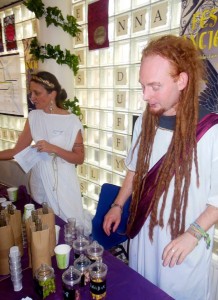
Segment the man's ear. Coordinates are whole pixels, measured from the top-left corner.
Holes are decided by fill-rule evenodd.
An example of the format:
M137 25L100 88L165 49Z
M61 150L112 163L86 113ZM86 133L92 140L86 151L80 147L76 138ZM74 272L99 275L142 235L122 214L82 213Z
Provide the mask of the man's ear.
M179 75L177 83L178 84L178 88L180 91L184 89L187 85L188 81L188 74L185 72L181 72Z

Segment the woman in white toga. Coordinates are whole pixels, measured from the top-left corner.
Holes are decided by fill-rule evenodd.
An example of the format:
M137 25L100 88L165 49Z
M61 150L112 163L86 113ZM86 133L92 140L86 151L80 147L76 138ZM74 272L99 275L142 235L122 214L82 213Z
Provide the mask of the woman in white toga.
M0 152L0 159L12 159L18 153L35 141L34 147L41 153L46 153L45 158L39 161L31 170L30 181L31 195L37 203L47 202L57 215L66 221L70 217L75 217L78 223L83 224L84 219L83 212L80 188L76 172L75 165L84 163L84 147L82 134L83 127L77 116L62 108L62 103L67 97L66 91L62 89L58 81L54 75L48 72L43 71L31 76L30 84L31 100L37 109L30 112L23 131L18 140L16 146L12 149L5 150Z

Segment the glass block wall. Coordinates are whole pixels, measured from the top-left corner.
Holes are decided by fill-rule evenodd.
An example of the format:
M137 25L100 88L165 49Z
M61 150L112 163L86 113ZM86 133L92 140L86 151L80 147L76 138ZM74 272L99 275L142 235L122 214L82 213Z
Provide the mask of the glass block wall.
M5 51L0 53L0 60L2 56L14 54L19 53L20 69L15 71L20 72L21 76L21 90L23 110L24 117L11 116L6 114L0 114L0 150L11 148L13 148L17 140L19 135L22 131L28 114L26 91L26 77L25 72L24 51L23 44L22 40L30 38L36 35L36 22L35 15L28 10L24 5L19 4L10 7L4 10L0 10L0 19L3 29L3 20L6 16L15 15L15 27L17 42L17 50L10 51L6 51L5 40L5 36L3 33L3 42ZM4 99L0 99L0 104L5 106ZM3 72L2 66L0 68L0 76Z
M152 0L109 0L109 47L99 50L88 51L88 26L87 21L88 5L95 1L85 0L72 0L72 12L81 26L81 34L76 38L72 38L75 53L80 57L80 69L72 84L74 88L74 93L80 101L83 115L82 122L88 126L84 133L86 153L85 163L77 168L84 201L84 206L94 213L97 203L101 185L105 182L121 185L125 175L125 169L124 160L130 147L134 116L138 116L144 110L144 103L141 96L141 90L138 80L138 75L141 56L141 52L150 37L170 33L179 34L181 7L181 0L175 0L162 1ZM28 11L23 4L19 4L5 10L0 10L0 16L1 22L6 15L15 14L16 32L18 43L18 49L20 61L20 69L22 80L22 100L24 108L24 118L0 114L0 149L5 149L13 146L23 128L28 113L26 99L26 83L23 45L22 40L36 35L34 14ZM9 53L3 52L0 56Z
M140 115L144 108L144 103L141 96L141 88L138 82L138 75L142 50L150 37L169 33L179 34L181 2L176 0L170 1L138 0L109 0L109 48L88 51L88 5L95 1L73 0L72 7L72 12L81 26L81 34L73 40L75 52L80 56L80 70L74 81L75 94L79 99L83 114L83 121L88 127L85 131L86 158L84 164L78 167L78 174L80 178L81 188L84 198L84 205L90 210L94 212L98 199L101 185L106 182L121 185L126 172L124 160L130 147L134 116Z

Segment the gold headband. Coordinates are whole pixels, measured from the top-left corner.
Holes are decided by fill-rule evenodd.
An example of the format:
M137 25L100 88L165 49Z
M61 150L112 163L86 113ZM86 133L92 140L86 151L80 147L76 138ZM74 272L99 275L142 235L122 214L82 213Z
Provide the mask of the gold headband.
M50 88L54 88L55 86L55 85L47 80L41 79L43 78L36 76L38 75L33 75L32 74L31 79L37 81L37 82L41 82L42 83Z

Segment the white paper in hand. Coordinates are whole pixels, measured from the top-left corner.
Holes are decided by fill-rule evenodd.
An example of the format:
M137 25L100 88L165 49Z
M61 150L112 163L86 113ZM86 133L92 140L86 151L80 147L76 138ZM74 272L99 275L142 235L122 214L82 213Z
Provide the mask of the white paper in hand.
M30 146L29 146L14 156L15 159L24 171L26 173L28 173L31 168L38 162L42 160L44 160L44 161L49 159L49 154L45 152L38 152L37 149Z

